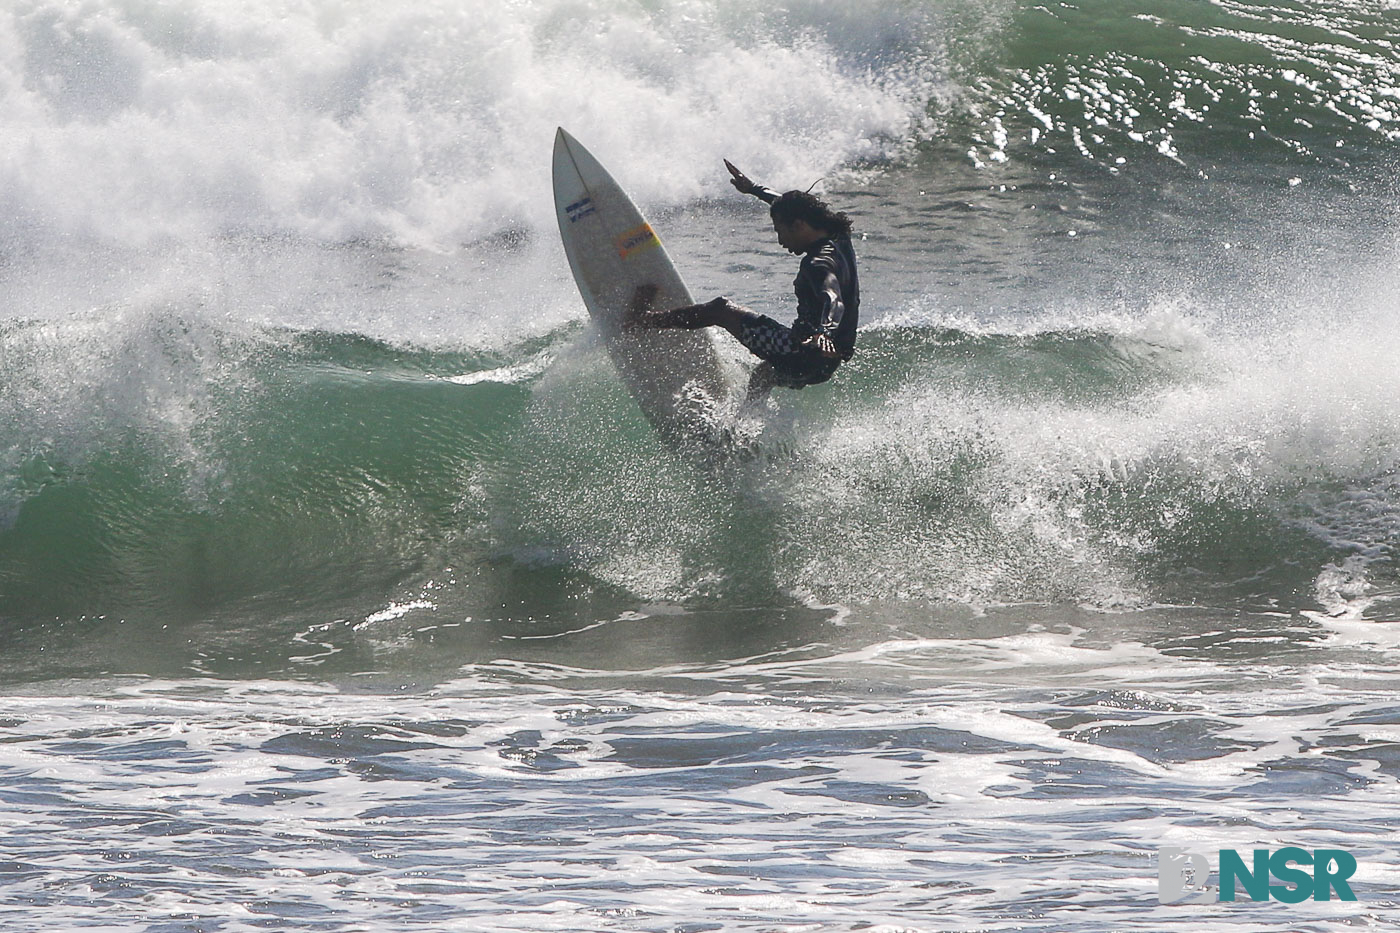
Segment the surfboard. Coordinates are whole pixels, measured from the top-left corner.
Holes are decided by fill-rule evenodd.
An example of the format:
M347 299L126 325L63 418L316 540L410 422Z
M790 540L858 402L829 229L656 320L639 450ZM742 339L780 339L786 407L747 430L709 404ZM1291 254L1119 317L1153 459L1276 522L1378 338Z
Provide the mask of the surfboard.
M623 330L623 320L641 288L655 288L651 307L668 309L695 303L654 229L618 183L588 150L562 128L557 131L553 153L553 186L561 238L577 287L621 378L642 411L664 440L676 443L704 441L716 430L715 413L726 403L727 389L721 362L708 330Z

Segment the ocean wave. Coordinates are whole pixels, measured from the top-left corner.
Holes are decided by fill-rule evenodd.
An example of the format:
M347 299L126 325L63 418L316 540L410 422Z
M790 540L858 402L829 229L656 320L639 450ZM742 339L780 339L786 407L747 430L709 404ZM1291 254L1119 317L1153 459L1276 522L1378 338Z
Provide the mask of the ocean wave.
M272 331L237 336L175 315L145 321L111 358L135 361L108 374L84 361L92 382L49 393L35 379L73 371L51 324L6 330L48 346L45 366L5 374L32 392L11 409L0 478L0 586L8 619L127 611L224 611L271 598L295 613L325 614L349 597L413 602L444 567L472 567L501 586L519 572L530 587L601 586L642 599L705 605L802 597L830 603L886 599L980 604L1034 599L1119 607L1204 598L1248 599L1264 590L1315 607L1323 570L1352 561L1352 590L1385 592L1393 573L1392 495L1399 437L1388 348L1359 330L1249 341L1200 331L1184 323L1003 334L941 326L887 325L866 331L858 357L825 392L785 393L762 422L755 455L707 471L665 450L631 402L596 343L571 326L545 338L484 353L397 345L350 335ZM464 590L430 597L469 615L478 595ZM67 335L81 361L89 334Z

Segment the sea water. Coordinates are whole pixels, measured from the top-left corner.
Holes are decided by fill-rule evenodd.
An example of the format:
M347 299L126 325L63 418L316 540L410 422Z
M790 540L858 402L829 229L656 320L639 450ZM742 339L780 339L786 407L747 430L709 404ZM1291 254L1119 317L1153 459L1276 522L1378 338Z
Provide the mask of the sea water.
M1082 0L1074 4L974 0L535 2L13 0L0 13L0 926L12 931L662 931L1390 929L1400 918L1400 672L1400 325L1396 324L1400 10L1381 0ZM554 225L548 153L561 124L598 155L648 214L696 296L725 295L786 321L796 260L776 247L763 207L728 188L724 157L772 188L815 188L853 219L865 293L858 353L828 385L773 394L754 455L701 465L661 444L620 385L574 288ZM1350 852L1355 902L1159 904L1160 851L1285 848Z

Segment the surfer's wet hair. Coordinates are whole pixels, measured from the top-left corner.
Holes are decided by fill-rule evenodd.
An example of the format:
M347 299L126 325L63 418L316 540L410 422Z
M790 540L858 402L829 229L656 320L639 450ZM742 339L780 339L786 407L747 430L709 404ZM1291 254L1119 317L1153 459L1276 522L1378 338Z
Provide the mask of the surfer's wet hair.
M799 220L805 221L814 228L823 230L832 235L849 236L852 229L852 221L844 212L834 212L826 202L808 192L793 189L781 195L771 203L770 213L773 220L787 225Z

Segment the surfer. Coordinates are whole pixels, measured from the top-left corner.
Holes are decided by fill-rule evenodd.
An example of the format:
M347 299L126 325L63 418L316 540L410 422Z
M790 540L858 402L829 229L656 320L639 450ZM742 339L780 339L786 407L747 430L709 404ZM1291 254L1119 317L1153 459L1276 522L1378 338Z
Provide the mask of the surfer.
M803 256L794 285L797 301L797 320L789 327L720 296L710 302L660 311L649 308L657 290L649 285L637 289L626 322L629 327L694 329L720 325L762 361L752 374L747 392L751 402L761 398L775 386L799 388L827 381L853 353L858 315L859 291L855 257L850 238L852 223L844 213L834 212L824 201L808 192L794 190L780 194L755 183L726 159L733 186L740 192L757 197L770 205L770 215L779 244L790 252Z

